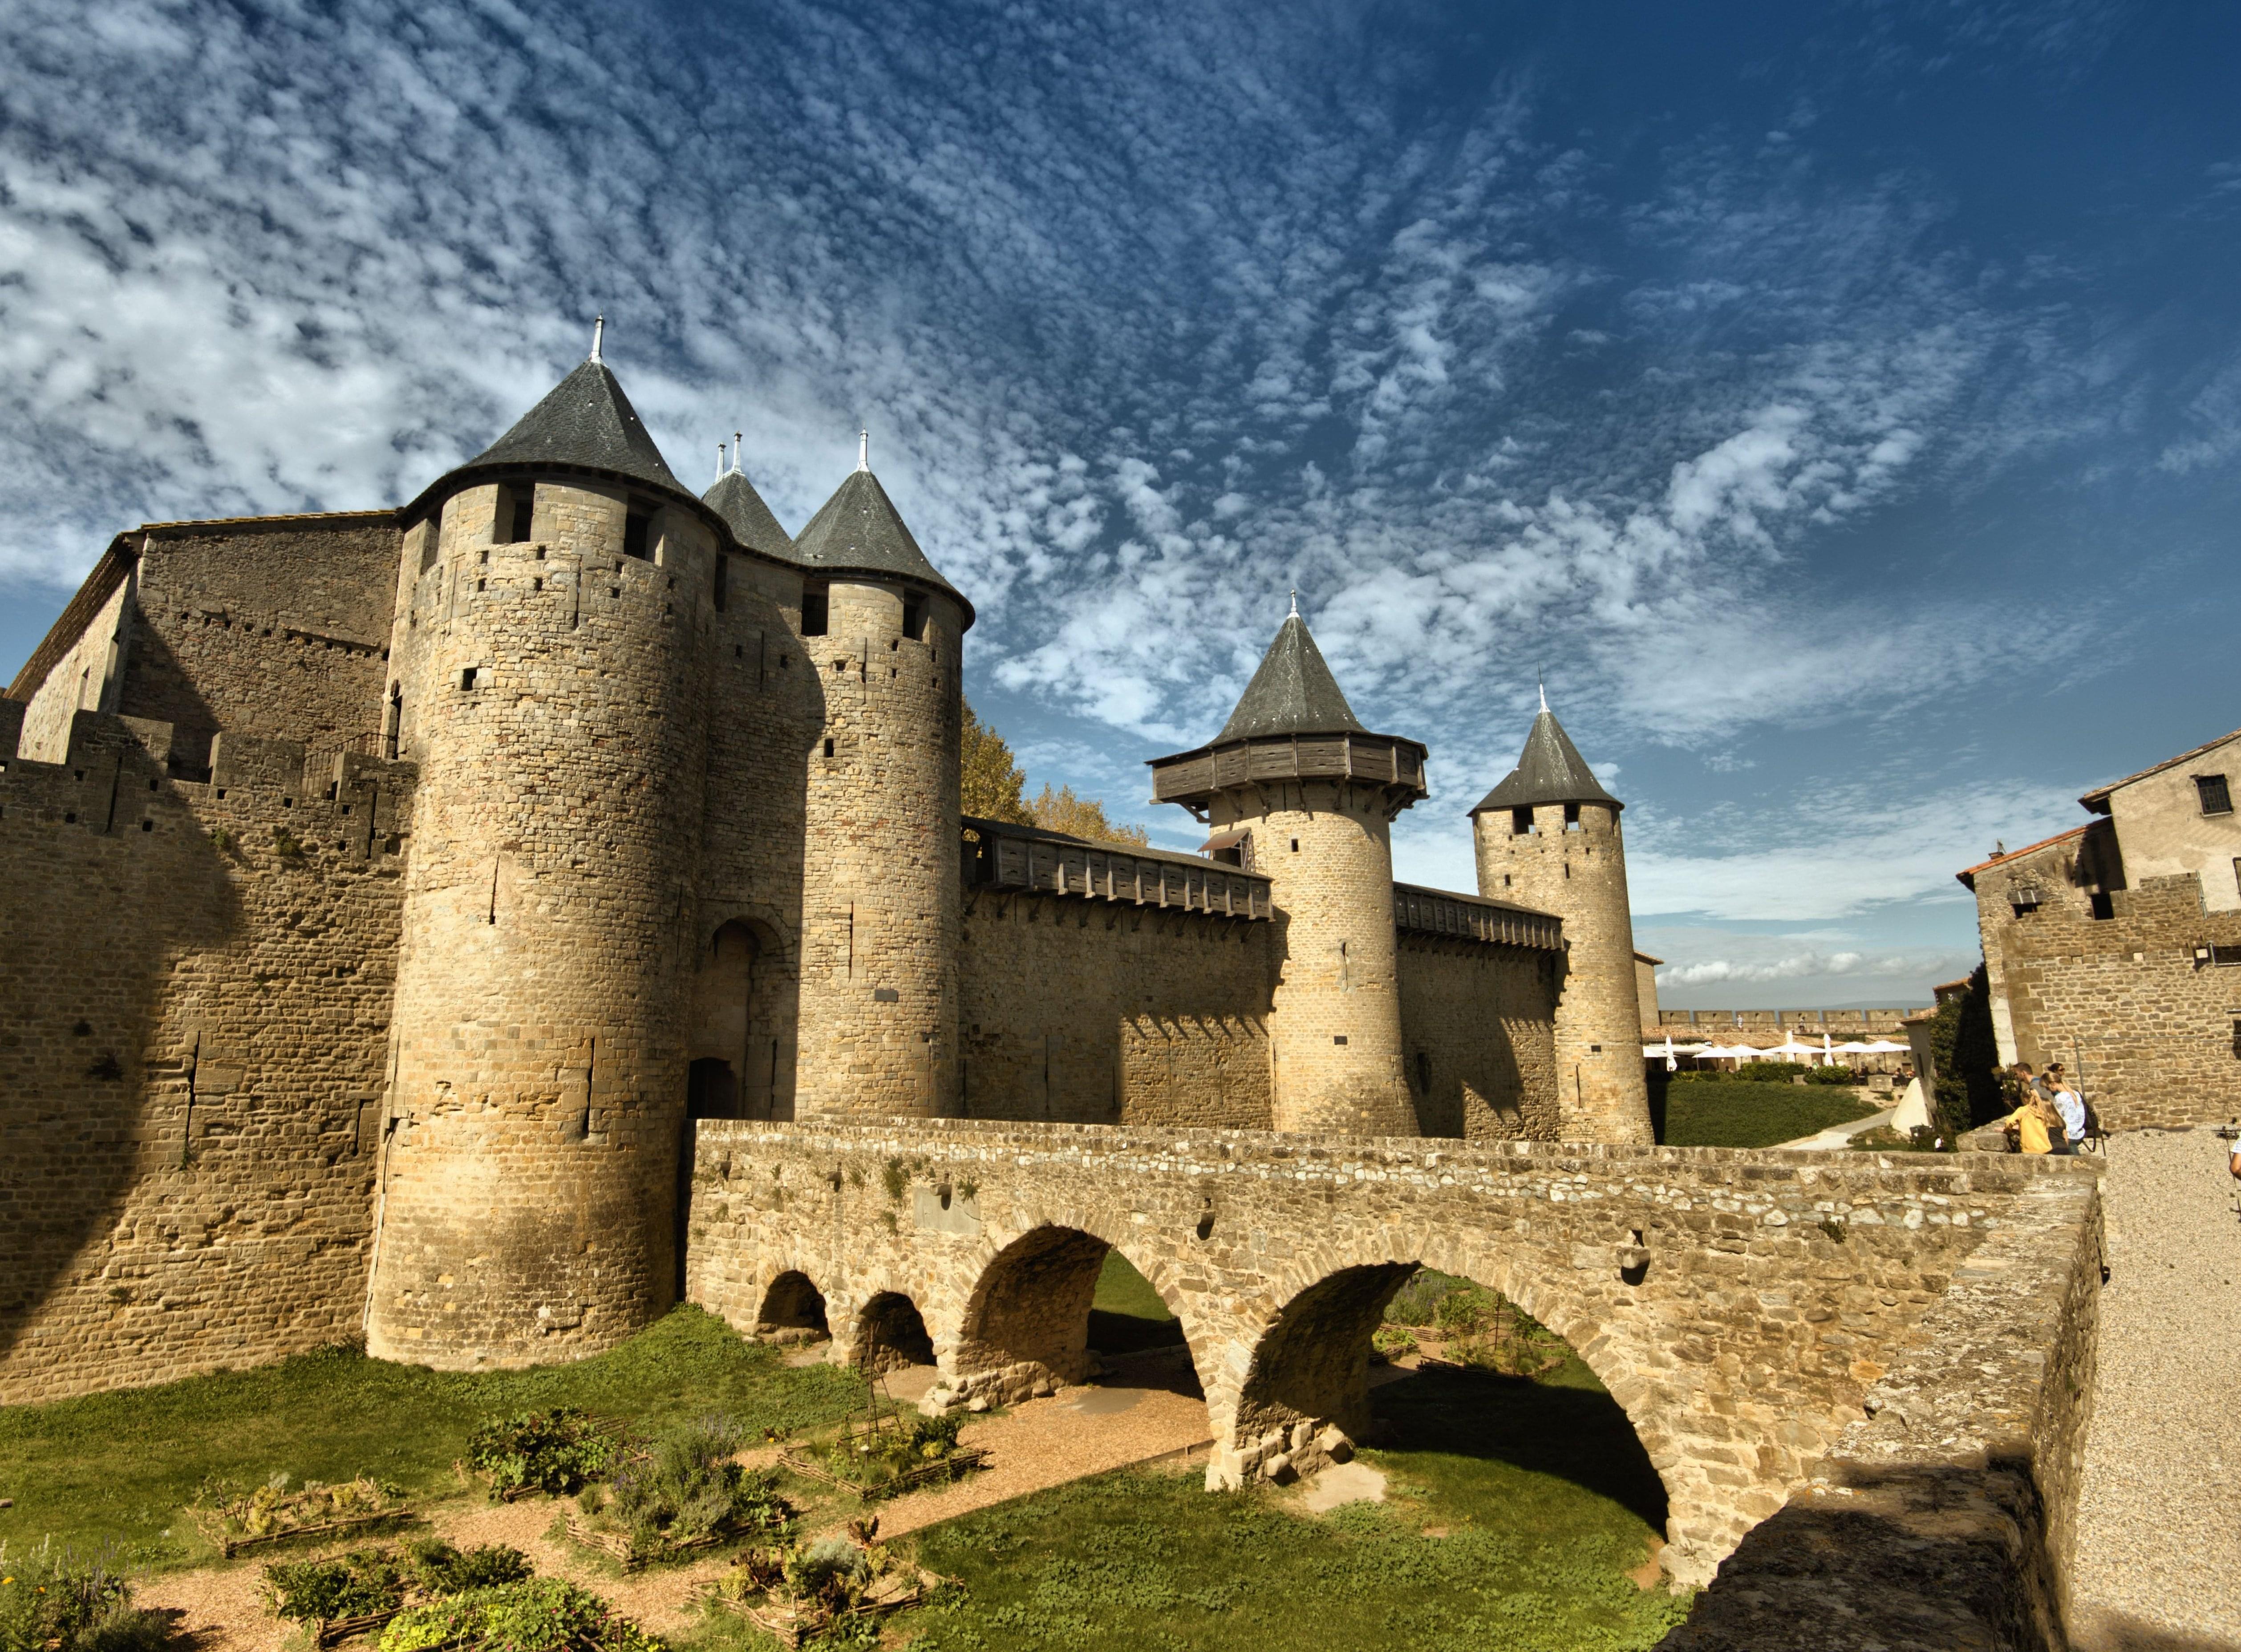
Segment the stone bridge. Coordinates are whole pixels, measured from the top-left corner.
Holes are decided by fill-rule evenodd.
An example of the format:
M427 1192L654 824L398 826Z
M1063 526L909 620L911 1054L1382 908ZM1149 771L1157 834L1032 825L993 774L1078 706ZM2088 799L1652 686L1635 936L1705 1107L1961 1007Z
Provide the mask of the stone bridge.
M1923 1361L1964 1345L1997 1350L1947 1385L1994 1391L1993 1408L2029 1433L2049 1370L2064 1369L2077 1412L2075 1257L2098 1254L2095 1178L2070 1163L1976 1154L1892 1156L1390 1139L940 1120L853 1124L701 1121L686 1253L688 1296L747 1333L801 1323L819 1295L839 1359L856 1358L874 1328L906 1322L899 1298L917 1308L940 1371L928 1408L1019 1399L1084 1374L1088 1310L1105 1252L1115 1247L1151 1282L1182 1323L1214 1434L1209 1488L1309 1470L1346 1454L1368 1416L1368 1339L1388 1299L1419 1263L1496 1288L1569 1341L1626 1411L1669 1493L1667 1568L1678 1582L1704 1584L1749 1530L1826 1479L1826 1460ZM1987 1294L2020 1266L2021 1288ZM1942 1308L1963 1314L1965 1327L1938 1326Z

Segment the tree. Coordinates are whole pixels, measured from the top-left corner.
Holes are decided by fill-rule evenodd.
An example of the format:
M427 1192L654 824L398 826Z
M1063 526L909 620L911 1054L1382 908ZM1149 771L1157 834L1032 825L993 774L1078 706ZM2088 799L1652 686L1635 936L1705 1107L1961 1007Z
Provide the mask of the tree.
M1938 1132L1950 1142L1968 1130L1998 1118L2009 1109L1997 1066L1997 1040L1990 1014L1988 972L1981 963L1970 977L1966 992L1948 998L1939 1003L1930 1032L1930 1052L1936 1076L1931 1109Z
M1047 782L1029 807L1034 824L1042 828L1096 841L1127 843L1148 847L1148 833L1141 826L1118 826L1109 820L1100 800L1079 798L1068 786L1054 792Z
M1021 825L1035 825L1035 818L1022 797L1025 778L1007 743L990 726L980 721L967 702L964 705L960 742L961 812L966 815Z
M1054 791L1047 783L1032 804L1024 796L1025 777L1007 742L989 726L979 720L968 703L964 706L960 739L960 811L965 815L1013 824L1033 826L1090 839L1148 846L1148 833L1141 826L1119 826L1108 819L1100 800L1079 798L1068 786Z

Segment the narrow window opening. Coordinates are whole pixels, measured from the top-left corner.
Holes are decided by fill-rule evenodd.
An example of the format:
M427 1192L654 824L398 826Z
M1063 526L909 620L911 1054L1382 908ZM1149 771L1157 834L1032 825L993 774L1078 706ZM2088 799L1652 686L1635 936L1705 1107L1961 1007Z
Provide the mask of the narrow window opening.
M1344 1034L1338 1034L1333 1036L1333 1042L1335 1046L1347 1046L1348 1042L1348 1036Z
M623 550L625 557L641 560L651 559L650 540L652 515L652 508L634 500L628 509L625 518Z
M490 559L490 552L485 548L478 553L478 565L487 565Z
M486 579L478 578L476 589L478 593L483 592L486 590Z
M1295 853L1299 852L1300 843L1298 839L1294 838L1290 840L1290 852Z
M2225 783L2225 777L2221 774L2198 774L2194 777L2194 789L2202 798L2202 812L2205 814L2230 814L2233 813L2233 791Z
M525 485L508 491L507 543L526 543L532 536L534 485Z
M1533 813L1530 807L1520 807L1512 809L1512 835L1531 835L1533 829Z
M387 710L384 740L385 759L394 760L398 758L401 724L401 683L393 683Z
M154 823L152 819L144 819L141 824L141 829L145 833L151 833L154 828Z
M924 641L926 624L926 599L921 592L906 592L905 597L902 636L914 641Z
M802 599L801 616L801 633L805 636L822 636L827 633L829 616L829 592L825 587L805 588Z
M1564 823L1567 831L1577 830L1580 826L1580 806L1575 803L1564 805Z
M2210 949L2211 964L2218 966L2241 966L2241 945L2222 945L2213 944Z
M460 675L459 686L462 691L472 691L477 686L478 668L471 666L463 669Z
M835 740L829 738L823 741L824 754L827 759L835 756Z

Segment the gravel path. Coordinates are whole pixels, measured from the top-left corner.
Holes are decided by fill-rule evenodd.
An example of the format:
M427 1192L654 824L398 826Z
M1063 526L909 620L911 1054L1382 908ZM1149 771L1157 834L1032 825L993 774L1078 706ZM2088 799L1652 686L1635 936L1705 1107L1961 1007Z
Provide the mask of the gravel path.
M2241 1649L2241 1226L2221 1144L2204 1128L2186 1132L2130 1132L2111 1139L2104 1194L2110 1279L2101 1298L2097 1383L2087 1440L2072 1593L2073 1644L2077 1652L2124 1652L2157 1646Z

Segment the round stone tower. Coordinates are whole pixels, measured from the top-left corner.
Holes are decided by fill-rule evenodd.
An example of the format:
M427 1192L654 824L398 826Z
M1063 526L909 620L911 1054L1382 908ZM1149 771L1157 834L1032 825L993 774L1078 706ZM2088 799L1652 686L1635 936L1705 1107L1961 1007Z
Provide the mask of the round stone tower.
M866 463L860 464L795 538L795 557L806 576L799 625L806 655L824 688L825 725L808 759L799 1002L800 1044L794 1116L942 1116L958 1111L957 960L960 940L960 769L961 643L974 612L927 558Z
M1273 994L1274 1123L1281 1130L1359 1135L1416 1135L1419 1132L1403 1062L1389 831L1393 818L1426 793L1422 744L1366 730L1355 716L1296 610L1286 621L1216 740L1194 751L1154 760L1154 801L1181 803L1230 841L1245 866L1272 879L1271 900L1285 927L1284 960Z
M1548 707L1544 697L1517 766L1471 810L1480 894L1560 915L1567 953L1554 1027L1561 1117L1564 1140L1646 1144L1653 1140L1642 1055L1640 1013L1620 814L1624 806L1599 783Z
M675 480L595 346L594 353L487 452L436 483L403 512L407 526L391 657L390 739L418 768L392 1026L392 1073L366 1327L371 1353L453 1369L575 1358L617 1341L668 1308L673 1295L672 1201L685 1095L681 912L692 885L701 819L712 579L729 530Z

